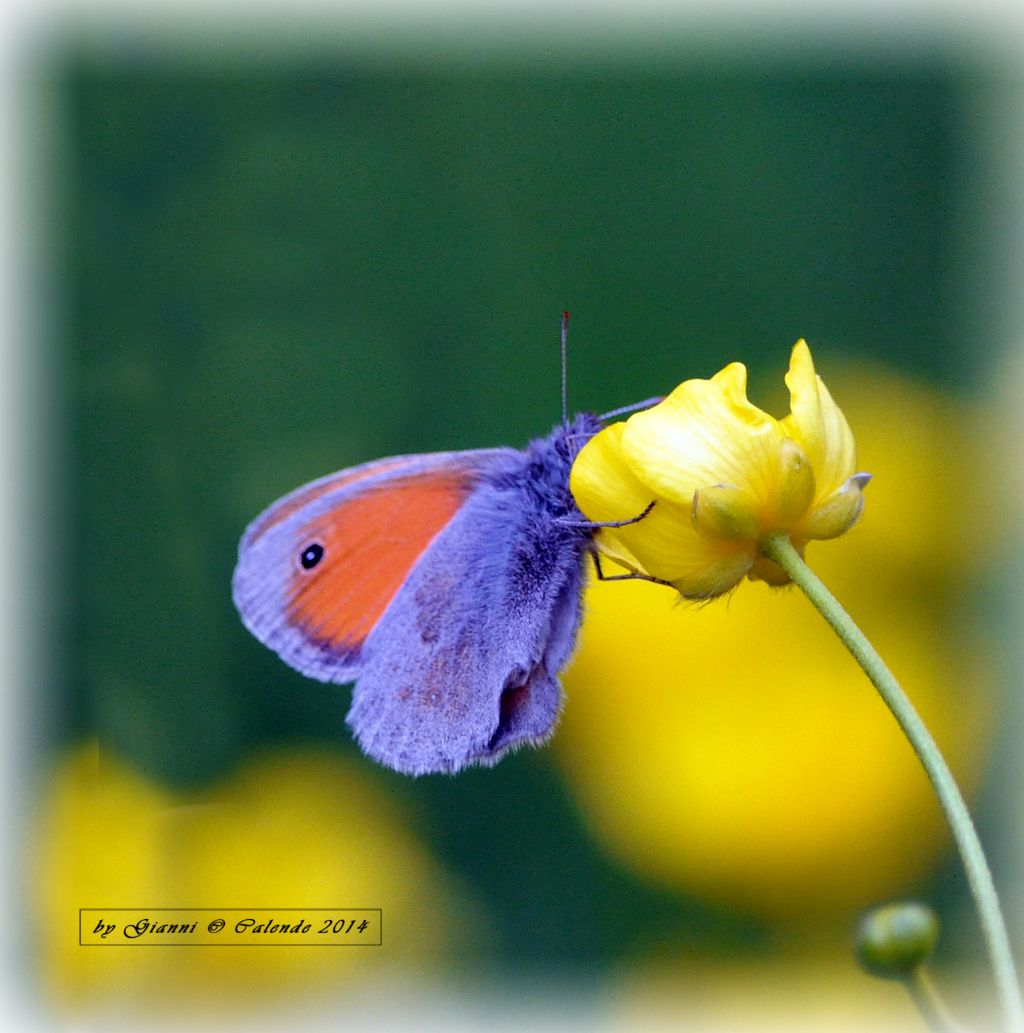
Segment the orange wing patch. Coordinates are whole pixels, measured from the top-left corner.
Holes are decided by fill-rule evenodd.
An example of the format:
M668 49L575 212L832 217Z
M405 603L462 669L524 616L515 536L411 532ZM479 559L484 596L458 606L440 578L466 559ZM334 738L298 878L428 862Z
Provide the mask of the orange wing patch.
M289 603L289 618L315 641L336 650L358 648L391 601L426 547L457 511L472 486L466 474L450 470L395 480L347 501L308 524L296 544L296 572ZM307 571L298 563L300 555L312 544L319 544L324 551L318 563Z
M399 458L378 461L364 469L334 477L298 490L271 509L251 530L248 537L249 545L310 502L342 487L384 472L391 468L403 465L409 462L409 458Z

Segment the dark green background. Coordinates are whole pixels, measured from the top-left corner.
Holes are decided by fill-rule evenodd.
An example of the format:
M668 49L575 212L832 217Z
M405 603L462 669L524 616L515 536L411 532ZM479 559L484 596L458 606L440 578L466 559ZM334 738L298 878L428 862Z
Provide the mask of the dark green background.
M807 337L822 368L835 356L872 355L949 386L972 367L954 340L963 317L957 301L970 197L964 173L975 161L958 121L970 86L962 70L939 59L887 64L842 58L693 60L693 52L545 67L508 56L490 63L345 58L151 60L71 43L55 52L51 69L60 138L56 297L64 328L55 346L67 389L66 675L46 714L54 745L92 733L158 780L200 786L269 740L323 741L357 755L343 722L350 690L303 680L244 632L228 589L240 531L272 499L312 477L385 454L521 443L559 419L558 312L571 308L570 405L600 411L647 397L737 359L777 380L795 339ZM421 833L493 913L494 961L596 968L639 945L691 943L709 951L757 948L767 930L642 886L595 851L546 753L527 751L488 771L414 781L373 768L372 777L416 812Z

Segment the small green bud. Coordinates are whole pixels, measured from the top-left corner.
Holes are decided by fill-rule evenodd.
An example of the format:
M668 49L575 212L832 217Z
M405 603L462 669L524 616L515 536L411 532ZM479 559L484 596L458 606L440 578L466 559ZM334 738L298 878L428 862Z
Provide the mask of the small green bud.
M870 973L882 978L901 979L908 975L933 952L940 934L939 920L931 908L921 902L909 901L876 906L865 913L858 924L855 937L855 952L860 963Z

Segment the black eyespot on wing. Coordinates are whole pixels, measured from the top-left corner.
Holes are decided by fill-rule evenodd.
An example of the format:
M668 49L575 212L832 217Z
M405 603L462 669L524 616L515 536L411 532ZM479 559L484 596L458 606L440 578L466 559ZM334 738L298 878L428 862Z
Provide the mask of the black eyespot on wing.
M324 555L324 548L320 543L314 542L307 546L300 555L300 562L303 569L309 570L315 567L322 559Z

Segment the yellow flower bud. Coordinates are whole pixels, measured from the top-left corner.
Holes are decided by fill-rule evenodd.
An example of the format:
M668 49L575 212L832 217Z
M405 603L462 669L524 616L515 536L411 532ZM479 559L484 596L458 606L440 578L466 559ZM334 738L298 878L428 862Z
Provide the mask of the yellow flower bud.
M579 508L590 520L607 521L629 518L656 501L648 516L625 527L601 529L596 540L600 550L638 573L669 582L688 598L710 598L730 590L745 576L781 585L789 580L778 567L760 555L759 544L769 533L786 532L801 551L807 540L833 538L847 531L860 515L868 475L855 472L855 446L849 426L815 371L807 344L800 340L793 350L786 380L791 396L791 413L779 421L753 405L746 397L746 369L733 362L709 380L686 380L659 404L598 432L581 450L571 471L570 486Z

